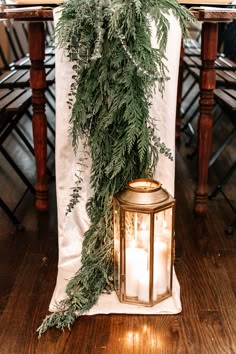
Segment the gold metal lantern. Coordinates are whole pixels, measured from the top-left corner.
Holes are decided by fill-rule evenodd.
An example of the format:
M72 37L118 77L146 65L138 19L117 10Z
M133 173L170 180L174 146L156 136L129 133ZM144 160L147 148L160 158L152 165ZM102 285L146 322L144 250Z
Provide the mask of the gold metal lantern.
M166 190L162 188L159 182L149 179L138 179L130 182L125 190L115 195L113 199L114 227L114 262L115 266L114 275L116 292L120 301L124 303L137 304L145 306L152 306L171 296L172 288L173 251L174 247L173 237L174 231L175 201Z

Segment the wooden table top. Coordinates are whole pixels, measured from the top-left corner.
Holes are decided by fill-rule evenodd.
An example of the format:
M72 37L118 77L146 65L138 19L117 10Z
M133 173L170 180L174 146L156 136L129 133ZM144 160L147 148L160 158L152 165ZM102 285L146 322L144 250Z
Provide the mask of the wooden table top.
M32 9L29 7L25 10L20 10L19 6L15 12L13 7L11 7L9 13L6 8L5 10L0 12L0 19L8 19L13 18L17 20L35 21L38 20L53 20L53 8L46 6L41 6L37 9ZM227 22L231 21L236 18L236 9L232 8L224 7L218 8L212 7L192 7L191 10L196 19L200 21L209 22Z
M194 7L190 8L190 10L193 14L197 20L207 22L227 22L231 21L236 18L236 9L232 8L223 7L219 8L211 7Z
M52 7L41 6L40 5L38 9L30 9L30 7L29 7L25 10L21 10L21 8L16 8L15 12L13 7L10 8L11 11L7 11L8 9L3 10L5 11L0 11L0 18L3 19L12 19L28 21L36 21L43 20L41 21L53 20L53 9Z

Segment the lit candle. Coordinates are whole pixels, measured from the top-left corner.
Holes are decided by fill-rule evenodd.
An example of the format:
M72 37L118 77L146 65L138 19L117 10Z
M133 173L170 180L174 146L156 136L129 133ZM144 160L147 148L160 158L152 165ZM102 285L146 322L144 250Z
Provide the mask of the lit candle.
M166 241L170 240L171 234L170 230L171 229L167 228L167 222L165 221L163 221L163 224L162 229L160 235L160 237L164 240L162 241Z
M169 228L167 227L167 223L163 218L163 217L158 216L158 219L156 215L154 227L154 232L155 238L158 238L164 240L162 241L166 241L170 239L171 237L171 232Z
M154 226L154 233L156 237L159 237L161 234L163 227L163 221L159 219L156 216Z
M154 283L153 300L155 301L158 295L164 294L167 291L168 287L168 273L167 269L168 261L168 248L166 243L162 241L156 241L154 245Z
M128 296L137 297L138 295L138 279L141 273L142 273L147 270L147 253L144 249L133 247L131 247L126 249L126 295Z
M141 247L145 248L148 247L149 235L149 225L144 222L142 222L139 228L138 235L138 241L141 246Z
M145 302L149 302L149 271L146 271L139 275L138 288L138 300L141 301Z

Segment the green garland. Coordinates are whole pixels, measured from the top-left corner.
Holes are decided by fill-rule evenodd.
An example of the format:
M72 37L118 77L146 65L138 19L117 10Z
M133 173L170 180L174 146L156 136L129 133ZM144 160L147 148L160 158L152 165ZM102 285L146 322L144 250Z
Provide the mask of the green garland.
M58 312L46 316L38 330L39 336L49 328L54 326L63 330L70 327L78 316L88 311L97 301L100 294L113 290L113 243L112 220L112 196L122 189L133 179L152 176L156 166L159 152L172 159L171 152L155 133L155 123L149 115L150 101L156 81L162 93L167 78L167 69L164 63L169 24L167 15L171 12L178 18L184 36L188 24L192 17L186 9L182 7L174 0L70 0L64 3L61 17L56 29L58 45L66 50L70 61L74 62L74 73L68 100L72 112L70 122L73 147L76 153L80 138L85 140L91 156L92 161L90 182L93 189L93 195L87 203L87 210L90 221L90 227L84 236L82 251L81 268L69 282L66 291L67 297L58 304ZM78 176L78 181L72 192L72 197L66 212L70 212L79 200L79 194L82 183L81 172ZM158 32L159 49L152 49L150 19L154 19Z

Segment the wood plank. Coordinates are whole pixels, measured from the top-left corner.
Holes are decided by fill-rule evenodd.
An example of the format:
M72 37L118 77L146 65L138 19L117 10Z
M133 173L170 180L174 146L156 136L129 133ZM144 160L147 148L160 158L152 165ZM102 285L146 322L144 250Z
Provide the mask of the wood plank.
M25 66L30 67L31 64L30 61L29 57L25 57L23 58L22 58L14 62L14 65L16 66L25 67L23 68L27 67Z
M29 70L27 70L24 75L20 76L18 80L16 81L16 85L18 85L24 87L30 86L29 79L30 81L30 74Z
M24 80L24 76L25 78L28 72L27 70L16 70L18 71L14 71L13 74L9 73L9 75L2 79L0 83L3 85L10 87L11 86L16 83L20 80ZM28 80L24 81L27 82L27 81Z
M233 61L226 57L219 56L217 59L217 63L219 63L219 65L225 65L225 67L229 67L234 69L236 68L236 64L235 61Z
M0 18L5 19L13 19L25 21L29 20L32 21L49 21L53 20L53 8L44 6L39 9L31 10L30 8L24 11L16 11L10 11L8 12L6 8L2 13L0 10Z
M224 91L220 89L216 89L214 92L215 96L224 104L231 110L235 111L236 109L236 100L229 95L228 95L227 91L224 90Z
M4 73L0 75L0 84L1 84L6 80L12 76L16 74L16 70L12 70L11 72L10 70L8 71L2 72Z
M2 99L1 98L0 105L0 111L3 110L5 110L7 106L11 103L18 97L22 94L22 90L20 89L16 89L13 91L8 95Z
M185 65L190 66L195 66L192 60L192 59L191 55L189 58L189 56L185 56L183 59Z
M9 89L0 89L0 99L1 99L5 96L7 95L12 91Z
M230 84L231 86L236 85L236 73L233 71L229 71L217 70L217 75L225 80L225 84Z
M202 63L201 59L199 58L201 57L195 56L194 56L191 58L193 62L197 67L201 67Z
M31 99L32 95L31 90L29 89L27 90L22 90L22 94L10 104L8 105L7 110L9 112L17 112L22 109L24 109L25 105L27 105Z
M229 94L227 95L229 95L234 98L236 99L236 90L234 89L225 89L227 90L223 90Z

